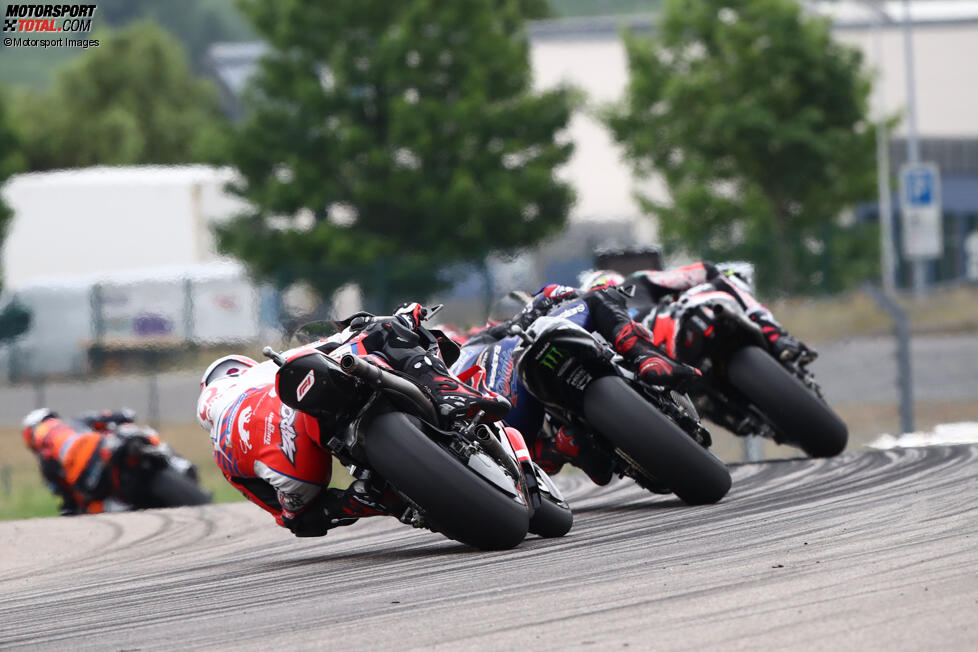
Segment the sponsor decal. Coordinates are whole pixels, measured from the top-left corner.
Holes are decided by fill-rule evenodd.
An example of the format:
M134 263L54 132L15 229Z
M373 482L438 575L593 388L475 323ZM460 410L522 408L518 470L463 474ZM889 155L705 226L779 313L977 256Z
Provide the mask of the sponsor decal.
M301 382L297 388L297 400L301 402L306 395L313 386L315 382L315 377L314 372L311 368L308 373Z
M491 388L495 388L496 376L499 365L500 349L500 345L493 346L490 368L490 374L487 385Z
M586 305L582 302L577 304L554 315L553 316L557 318L562 318L566 319L571 317L576 314L583 313L586 309Z
M558 362L565 357L565 354L559 350L555 346L551 346L544 354L541 361L541 365L553 371Z
M242 393L231 407L224 411L219 419L220 425L217 438L215 441L215 446L220 448L226 452L229 450L233 426L235 422L235 418L238 410L245 399L251 392L250 391Z
M264 430L263 445L270 445L272 436L275 428L274 417L275 417L274 412L270 412L264 422Z
M242 410L237 420L237 431L242 450L246 453L252 451L252 446L250 442L250 435L247 429L252 413L252 408L249 406Z
M297 434L294 425L298 412L283 403L280 413L280 421L279 426L281 438L280 445L280 449L291 464L295 465L296 443Z
M578 367L573 373L569 375L565 382L572 387L579 390L583 390L591 383L592 379L591 375L586 372L582 367Z
M62 37L61 34L81 35L89 33L94 29L93 20L98 6L94 4L41 3L12 3L6 5L3 20L3 45L7 47L38 47L42 48L57 47L98 47L99 43L98 39ZM15 32L17 36L6 36Z

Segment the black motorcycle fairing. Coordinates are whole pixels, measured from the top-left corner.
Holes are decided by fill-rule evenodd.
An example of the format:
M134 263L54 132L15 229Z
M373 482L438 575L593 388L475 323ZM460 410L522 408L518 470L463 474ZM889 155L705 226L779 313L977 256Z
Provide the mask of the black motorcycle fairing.
M337 362L318 351L310 350L292 357L283 364L276 375L276 392L285 405L318 418L331 417L355 410L358 404L365 400L367 393L360 382L341 370Z
M586 389L595 378L615 373L609 362L606 351L587 333L574 330L556 329L543 334L527 348L520 358L518 369L520 380L531 394L548 408L559 409L563 406L579 404Z

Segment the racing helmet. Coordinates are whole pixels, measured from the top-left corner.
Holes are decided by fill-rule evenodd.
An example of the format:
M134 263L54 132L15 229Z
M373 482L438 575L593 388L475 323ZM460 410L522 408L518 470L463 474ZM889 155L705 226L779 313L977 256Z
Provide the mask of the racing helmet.
M580 278L581 282L580 289L585 292L605 288L619 286L625 281L624 277L619 273L609 270L592 270L582 274Z
M250 357L239 355L228 355L214 361L205 371L201 379L201 389L205 388L212 382L218 379L228 377L235 377L240 375L245 371L259 364Z

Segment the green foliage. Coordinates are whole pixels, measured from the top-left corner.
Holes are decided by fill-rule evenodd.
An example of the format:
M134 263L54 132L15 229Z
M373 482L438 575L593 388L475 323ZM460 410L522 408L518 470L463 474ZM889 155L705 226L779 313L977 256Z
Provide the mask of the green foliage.
M669 187L672 201L668 206L642 197L643 208L660 218L664 244L712 259L747 258L757 265L759 286L793 293L844 286L857 281L876 256L876 244L869 241L871 228L846 229L837 220L844 207L872 195L875 169L873 135L866 118L870 84L857 51L832 41L827 21L803 16L795 0L668 0L659 36L649 41L626 35L631 80L624 105L608 111L607 121L639 173L662 172Z
M30 311L19 303L13 302L0 309L0 345L17 337L27 331L31 322L31 315Z
M219 112L216 92L209 82L193 77L179 43L159 28L147 23L139 23L116 32L98 34L100 46L89 50L61 69L53 87L46 92L24 91L16 99L14 108L28 170L38 170L95 165L160 164L184 163L209 160L216 155L223 138L224 121Z
M256 41L256 35L245 18L237 9L235 0L102 0L97 3L92 25L97 29L117 29L139 22L149 21L164 29L183 45L189 57L192 69L199 73L205 72L209 64L207 57L210 46L217 42ZM4 48L3 55L4 65L0 67L0 83L42 89L48 88L54 80L57 69L84 51L78 47L51 47L47 48ZM0 2L0 13L5 13L8 2ZM91 3L91 0L74 0L73 4L81 2ZM82 34L82 38L95 36Z
M5 95L0 92L0 187L2 187L11 176L23 169L23 158L20 153L21 145L7 109L7 101ZM30 314L18 305L9 305L0 312L0 343L17 336L26 330L30 322ZM13 213L0 196L0 252ZM2 289L3 276L0 276L0 289Z
M141 0L137 2L130 0L100 0L95 18L100 26L106 24L116 28L143 21L149 21L163 28L183 44L195 71L203 71L207 64L207 52L211 45L217 42L251 41L256 39L255 32L236 6L236 0Z
M8 101L5 94L0 93L0 185L4 184L10 176L22 170L24 165L23 158L20 153L21 145L8 109ZM10 210L0 197L0 246L2 244L8 223L12 215Z
M553 170L568 159L572 146L555 142L555 134L566 126L573 105L567 89L531 94L527 42L522 29L524 14L533 3L512 0L412 1L348 0L318 6L296 0L271 3L254 0L243 6L271 47L245 100L249 113L232 141L231 160L244 177L236 190L257 209L217 229L221 249L248 262L254 272L283 286L306 280L324 296L346 282L357 282L386 311L390 301L424 297L444 284L438 271L453 263L482 260L490 251L508 251L534 243L563 226L573 196L570 188L554 179Z

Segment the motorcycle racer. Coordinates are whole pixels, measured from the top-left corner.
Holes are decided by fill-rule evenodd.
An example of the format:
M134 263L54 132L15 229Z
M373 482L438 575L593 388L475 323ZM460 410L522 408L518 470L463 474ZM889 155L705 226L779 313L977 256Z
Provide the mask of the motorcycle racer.
M276 522L299 537L322 536L333 527L352 524L362 517L378 515L399 515L404 506L394 494L383 494L365 480L357 480L345 490L327 489L332 469L332 457L326 445L336 431L353 417L367 394L361 384L350 376L349 382L332 388L330 402L314 415L298 411L282 403L275 390L277 365L272 362L259 363L244 356L229 356L213 362L202 377L197 413L200 425L210 433L216 461L226 479L250 500L276 517ZM427 313L419 303L404 305L391 317L378 317L361 312L341 324L346 327L343 332L282 354L287 360L315 349L338 360L346 353L368 358L378 366L410 375L421 381L445 418L456 414L472 416L481 411L487 419L495 420L506 414L510 404L498 396L484 395L463 384L449 372L440 351L443 344L420 325Z
M525 330L538 318L548 316L568 319L608 340L616 351L622 355L643 381L656 385L680 389L701 375L698 370L670 358L655 345L651 334L644 326L631 318L627 308L627 295L621 291L622 276L614 272L599 270L586 276L579 289L552 283L537 292L523 310L511 319L489 328L469 340L466 358L474 358L481 349L509 335L515 325ZM523 432L535 460L549 475L558 472L564 463L570 462L586 471L594 482L600 485L607 484L612 476L612 458L589 445L589 438L577 436L565 426L553 432L528 425L545 423L542 412L531 414L525 405L515 404L510 422Z
M62 501L59 510L62 515L101 513L105 508L105 500L113 486L109 466L114 450L107 441L118 429L134 422L135 414L129 409L85 413L75 419L61 419L58 414L47 408L38 408L24 418L22 434L26 444L38 457L42 475L49 487ZM156 446L161 443L158 434L152 433L147 435Z
M661 346L668 346L674 335L676 323L670 308L683 292L703 283L712 283L717 289L731 294L745 306L747 316L760 326L771 350L778 359L785 361L811 362L817 357L817 353L789 334L775 319L770 311L753 297L748 280L733 264L715 264L703 261L669 270L637 271L626 278L623 284L635 288L628 304L637 321L641 321L653 333L655 342Z
M485 330L483 340L492 340L506 336L514 325L526 330L540 316L566 317L601 335L611 343L616 351L634 366L640 378L653 384L679 388L699 375L698 371L669 357L654 344L651 333L641 324L631 318L626 305L627 296L619 290L622 277L614 272L600 271L588 276L580 289L558 284L546 285L533 296L529 304L513 318Z

